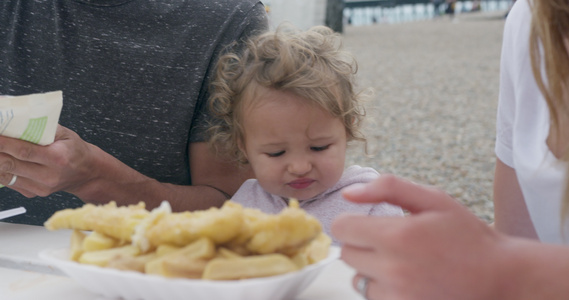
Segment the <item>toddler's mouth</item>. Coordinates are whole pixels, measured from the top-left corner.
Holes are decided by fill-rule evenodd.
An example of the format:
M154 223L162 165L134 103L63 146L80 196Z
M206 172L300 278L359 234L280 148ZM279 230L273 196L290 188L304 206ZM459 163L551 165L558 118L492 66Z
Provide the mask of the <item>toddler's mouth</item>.
M307 178L302 178L290 182L287 184L291 187L295 189L303 189L309 187L315 180Z

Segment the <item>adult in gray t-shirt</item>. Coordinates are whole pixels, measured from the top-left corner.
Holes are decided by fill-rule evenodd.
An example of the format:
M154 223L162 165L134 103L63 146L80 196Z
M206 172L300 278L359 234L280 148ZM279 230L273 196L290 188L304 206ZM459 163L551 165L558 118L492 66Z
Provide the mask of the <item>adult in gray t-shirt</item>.
M266 13L262 2L251 0L1 0L0 9L0 95L18 95L63 90L63 107L56 142L44 147L0 136L0 183L6 185L14 175L18 176L14 185L0 189L0 210L24 205L29 213L5 221L40 225L58 209L81 206L84 202L103 203L113 200L120 204L147 202L147 209L156 206L163 200L169 200L175 210L198 209L220 204L237 190L248 174L229 163L217 160L208 150L206 144L208 81L219 53L226 45L268 27Z

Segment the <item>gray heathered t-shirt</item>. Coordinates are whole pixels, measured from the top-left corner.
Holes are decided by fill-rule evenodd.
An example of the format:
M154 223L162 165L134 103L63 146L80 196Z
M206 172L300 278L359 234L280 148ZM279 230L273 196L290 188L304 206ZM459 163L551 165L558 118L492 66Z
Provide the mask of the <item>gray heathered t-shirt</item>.
M206 102L208 95L204 78L209 78L218 54L226 44L267 27L266 13L261 2L252 0L1 0L0 5L0 95L17 95L63 90L63 109L59 123L76 132L84 140L97 146L143 174L162 182L184 185L191 185L188 157L188 143L203 141L208 118ZM0 210L23 206L29 211L26 215L10 218L5 221L40 225L56 211L64 208L81 206L84 202L67 193L56 193L48 197L28 199L6 187L0 190Z

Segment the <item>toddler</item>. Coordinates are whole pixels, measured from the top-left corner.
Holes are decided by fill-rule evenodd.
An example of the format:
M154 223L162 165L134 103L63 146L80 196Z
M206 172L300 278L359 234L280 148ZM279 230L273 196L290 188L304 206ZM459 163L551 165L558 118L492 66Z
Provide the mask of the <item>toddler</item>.
M267 213L277 213L288 206L288 198L298 198L301 208L321 220L324 232L330 235L330 223L339 214L345 212L387 216L403 216L401 208L385 204L368 205L351 203L344 200L340 193L341 189L352 184L369 182L379 176L375 169L356 166L345 167L345 158L348 142L355 140L366 142L359 129L364 113L359 94L354 93L353 82L357 67L351 55L341 49L340 36L327 27L319 26L304 31L281 26L274 32L268 32L249 40L243 49L225 54L219 60L215 79L212 83L211 109L220 120L211 129L211 144L215 150L251 167L256 179L247 180L231 199L247 207L257 208Z

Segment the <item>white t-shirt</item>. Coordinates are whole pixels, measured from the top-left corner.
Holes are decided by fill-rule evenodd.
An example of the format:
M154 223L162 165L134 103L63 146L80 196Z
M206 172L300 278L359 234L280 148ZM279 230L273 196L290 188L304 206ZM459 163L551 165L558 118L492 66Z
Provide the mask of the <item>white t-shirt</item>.
M498 158L507 165L515 169L533 224L541 241L560 244L569 241L569 228L565 228L565 239L561 237L560 209L565 183L566 164L556 159L547 146L546 141L549 132L550 120L548 108L544 98L540 92L533 76L529 51L529 38L531 14L527 0L518 0L515 4L508 16L505 27L501 61L500 95L497 118L497 131L495 151Z

